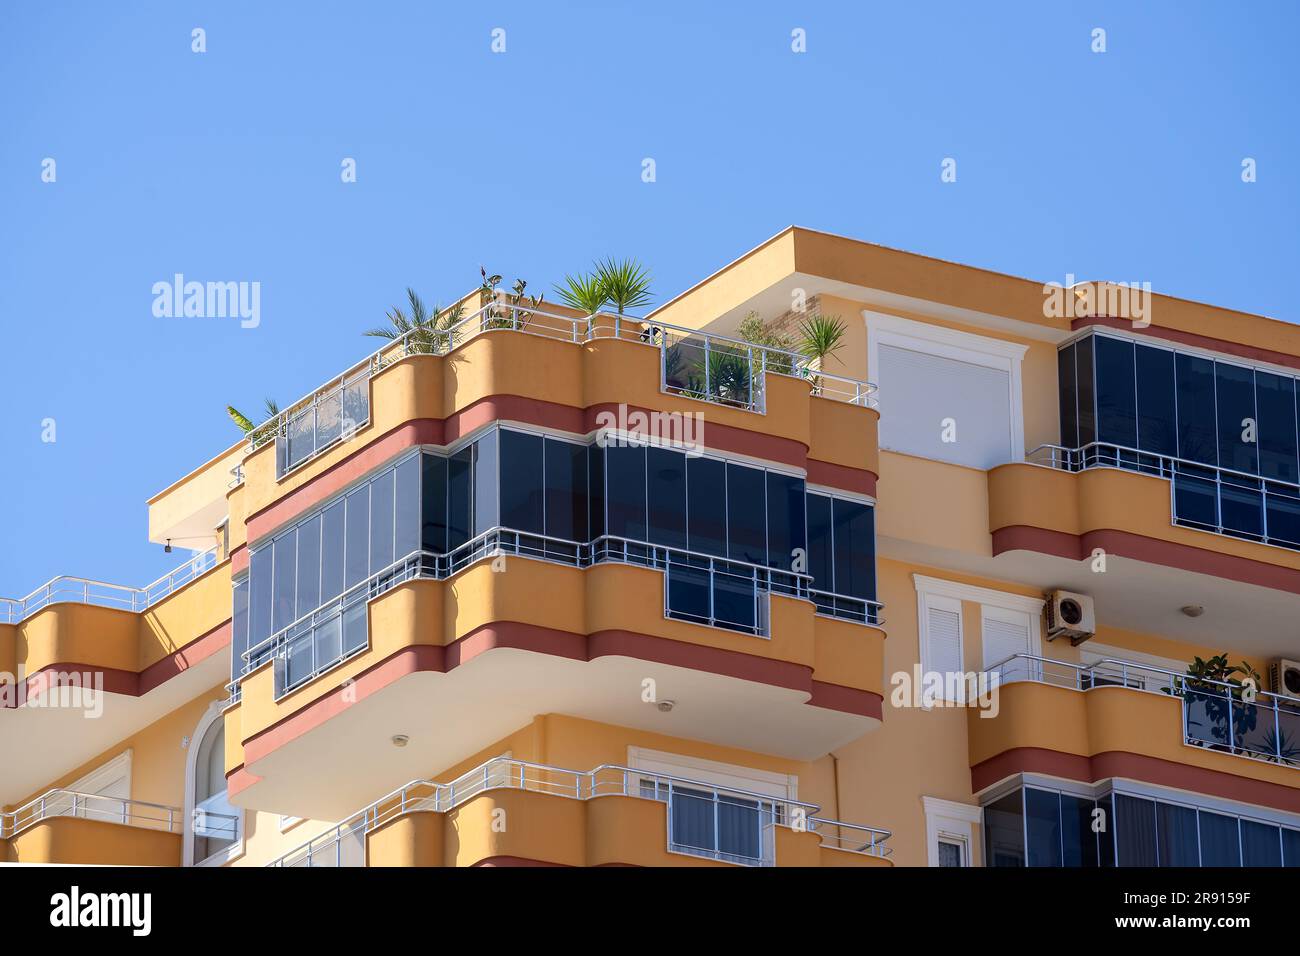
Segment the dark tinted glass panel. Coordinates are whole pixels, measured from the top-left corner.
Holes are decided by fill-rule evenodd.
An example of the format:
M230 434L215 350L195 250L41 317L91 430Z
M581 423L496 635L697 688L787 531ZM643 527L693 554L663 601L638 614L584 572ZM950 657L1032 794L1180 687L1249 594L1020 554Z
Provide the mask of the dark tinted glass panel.
M1256 422L1254 379L1253 370L1223 363L1215 363L1215 376L1217 407L1219 466L1256 475L1258 467L1258 440L1247 441L1246 438L1257 438L1257 429L1250 426Z
M1179 453L1181 458L1208 464L1217 464L1217 430L1215 408L1214 367L1212 361L1179 353L1175 357Z
M1098 425L1100 441L1132 448L1137 446L1137 404L1135 387L1133 343L1105 336L1095 336L1096 353Z
M767 560L766 541L766 503L764 471L757 469L728 463L726 467L728 488L728 557L756 564L765 564Z
M1154 801L1119 795L1115 795L1117 865L1123 867L1153 867L1158 865L1156 826L1156 811Z
M1224 529L1245 535L1258 536L1263 535L1263 500L1259 480L1228 474L1224 474L1220 486L1220 519Z
M499 459L498 444L498 431L488 431L473 444L474 456L473 535L479 535L499 524L498 493L499 489L498 464Z
M1194 808L1161 803L1157 807L1157 833L1160 865L1166 867L1194 867L1199 865L1197 812Z
M1300 492L1288 486L1274 485L1270 487L1266 502L1268 535L1270 541L1284 546L1300 548Z
M1061 812L1063 865L1067 867L1095 867L1099 866L1097 834L1093 830L1093 815L1097 804L1092 800L1061 794Z
M1200 858L1202 866L1241 866L1241 858L1237 818L1224 815L1199 811L1199 824L1201 854Z
M1257 370L1255 376L1259 447L1260 472L1263 476L1289 482L1297 482L1297 427L1294 379Z
M813 578L813 587L818 590L836 592L832 568L832 499L827 496L809 493L806 500L808 550L808 572Z
M1098 833L1098 844L1099 862L1102 867L1115 867L1115 819L1113 799L1113 795L1108 795L1098 800L1097 805L1102 812L1101 819L1101 828Z
M369 487L361 487L346 496L345 586L351 588L368 578L369 556Z
M472 492L473 448L470 446L462 449L449 458L447 467L448 501L447 524L448 528L448 550L453 549L467 542L471 536L472 522Z
M271 545L267 544L252 552L250 556L249 597L249 634L250 646L254 646L271 634L272 583L273 575L272 561L273 551Z
M654 447L647 449L647 470L649 541L677 548L685 548L687 543L686 522L687 497L685 455L680 452Z
M725 563L716 568L713 577L713 614L716 622L722 626L750 632L756 630L756 590L751 569L736 567L729 570Z
M426 453L422 455L421 516L422 524L421 549L433 553L444 553L447 549L447 461L440 456Z
M671 558L667 574L668 604L669 611L675 616L701 623L709 623L711 608L711 586L707 570Z
M394 559L394 527L395 477L393 471L389 470L376 477L371 483L370 516L370 573L376 573L390 566Z
M1136 348L1136 366L1138 425L1138 447L1143 450L1173 456L1178 454L1175 397L1174 353L1168 350L1139 345Z
M1282 865L1282 852L1280 840L1279 827L1248 820L1240 820L1243 866L1278 867Z
M870 599L875 598L874 523L874 510L865 504L833 498L835 593Z
M543 437L504 429L500 433L500 523L503 527L541 534L545 529L543 506Z
M1093 363L1093 337L1088 337L1076 343L1076 372L1079 431L1078 438L1080 447L1089 444L1097 440L1096 433L1095 397Z
M309 613L319 607L322 602L320 591L321 557L321 515L316 515L301 524L298 530L297 586L295 619Z
M241 673L244 661L242 655L248 647L249 589L248 580L246 579L234 585L233 594L231 659L232 669L232 679L237 678Z
M1175 517L1184 522L1191 522L1213 528L1218 526L1218 504L1217 487L1213 477L1213 473L1190 467L1180 465L1174 481L1174 503Z
M770 567L788 571L792 570L795 562L795 551L806 552L805 516L805 487L803 479L769 472L767 476L768 544Z
M1028 866L1062 866L1062 857L1059 794L1032 788L1025 788L1025 817L1027 832Z
M394 560L401 559L420 549L421 524L420 472L422 459L417 455L408 458L396 465L396 483Z
M1025 865L1023 793L1020 789L985 807L984 813L985 829L986 865L996 867L1017 867Z
M588 540L587 461L587 449L583 445L547 438L544 447L545 465L545 496L546 522L545 533L551 537L580 542Z
M344 518L345 506L343 501L338 501L325 509L322 515L322 566L320 599L322 603L340 595L344 589Z
M1287 867L1300 867L1300 831L1284 828L1282 830L1283 865Z
M1073 448L1078 446L1077 391L1075 372L1075 345L1070 345L1058 351L1059 412L1060 416L1061 443L1064 447Z
M702 457L687 457L688 493L688 546L691 550L717 556L726 556L726 483L725 464L714 459Z
M642 447L607 447L605 452L608 534L644 542L646 533L646 449Z
M605 470L605 450L598 446L592 446L588 454L588 483L590 535L593 540L606 535Z
M273 588L274 598L272 622L273 632L277 632L292 623L295 617L296 559L296 531L291 531L276 539L274 543L274 579Z

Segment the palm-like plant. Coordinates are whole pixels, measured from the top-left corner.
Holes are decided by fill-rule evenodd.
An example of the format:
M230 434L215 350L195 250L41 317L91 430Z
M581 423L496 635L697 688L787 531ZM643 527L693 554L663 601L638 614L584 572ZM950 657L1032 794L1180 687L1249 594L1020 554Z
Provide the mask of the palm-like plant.
M250 440L254 446L259 446L274 436L274 426L270 423L279 416L279 404L273 399L267 396L264 400L264 410L268 419L261 426L257 426L246 416L233 406L227 406L227 413L232 420Z
M441 351L442 343L452 346L450 330L459 323L463 315L463 307L459 305L443 310L436 306L431 310L427 309L421 298L413 289L408 287L409 316L401 307L394 307L386 313L390 326L370 329L365 332L366 336L395 340L405 339L406 354L435 354Z
M816 367L816 371L824 371L828 359L833 356L842 346L842 340L847 330L845 323L837 316L825 316L818 314L810 317L799 325L799 351L809 358ZM821 394L821 379L815 372L812 376L813 394Z
M593 315L600 311L609 301L609 295L605 285L596 273L591 274L565 275L563 284L554 286L554 290L564 304L580 311L586 315Z
M652 280L646 269L634 259L617 260L608 258L595 264L595 278L600 284L608 301L617 309L619 315L625 314L626 310L639 308L648 304L652 298L649 287Z

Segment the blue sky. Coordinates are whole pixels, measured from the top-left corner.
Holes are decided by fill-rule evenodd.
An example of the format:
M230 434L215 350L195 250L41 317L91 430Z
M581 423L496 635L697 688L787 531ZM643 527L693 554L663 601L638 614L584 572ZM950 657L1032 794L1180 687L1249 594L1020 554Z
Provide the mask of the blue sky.
M1300 131L1294 104L1300 73L1293 51L1300 6L1290 2L944 3L721 2L483 3L25 2L8 3L0 30L0 446L7 450L0 480L0 595L19 597L58 573L140 586L180 562L146 540L146 499L235 440L225 404L256 409L267 394L290 402L372 350L362 335L412 284L430 300L447 301L475 286L479 264L542 289L601 255L633 255L651 267L661 302L792 222L1035 279L1095 278L1150 282L1156 291L1300 321L1292 281L1300 255ZM261 282L261 326L245 330L233 319L155 318L151 286L179 272L194 280ZM957 183L939 181L944 157L957 159ZM1257 160L1258 182L1241 183L1242 158ZM343 158L357 160L357 183L340 182ZM1106 29L1106 53L1090 52L1092 28ZM207 53L191 52L193 28L206 30ZM807 53L791 52L793 29L806 30ZM643 158L655 159L657 182L641 182ZM491 52L492 29L505 29L506 52ZM45 157L56 160L56 182L40 180ZM42 442L42 421L53 418L57 441Z

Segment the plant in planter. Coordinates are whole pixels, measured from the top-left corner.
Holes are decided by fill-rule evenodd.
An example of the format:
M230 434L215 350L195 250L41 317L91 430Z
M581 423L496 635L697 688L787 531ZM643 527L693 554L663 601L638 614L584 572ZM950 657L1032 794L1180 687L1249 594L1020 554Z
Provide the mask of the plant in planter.
M799 328L800 341L799 350L810 359L818 371L824 371L828 360L836 355L842 346L847 327L839 316L814 315L803 322ZM820 377L813 371L812 376L814 394L818 394L821 389Z
M792 353L798 348L792 336L777 331L768 323L764 322L756 311L750 311L737 328L738 337L758 347L755 351L755 364L756 372L765 367L767 371L789 375L794 373L794 357Z
M515 280L509 293L500 292L497 287L502 279L500 274L488 275L485 268L480 266L481 283L479 290L480 308L486 308L481 325L483 330L499 328L524 329L533 317L534 312L541 304L545 296L526 295L527 282L519 277Z
M407 292L410 315L400 307L394 307L385 314L390 325L366 330L363 335L391 340L405 339L406 354L437 354L452 346L451 331L463 318L463 307L458 305L445 310L435 305L431 311L426 307L421 298L414 290L408 287Z
M260 426L255 425L248 417L232 406L227 405L227 413L232 420L248 438L253 447L259 447L274 437L275 429L271 423L279 414L280 410L277 402L269 397L264 400L264 410L268 419Z
M1185 699L1188 733L1193 737L1189 742L1215 749L1229 751L1233 749L1231 742L1245 739L1258 726L1258 708L1245 696L1246 680L1256 689L1262 681L1261 675L1245 661L1235 665L1230 663L1227 654L1223 653L1207 659L1195 657L1182 682L1181 694Z

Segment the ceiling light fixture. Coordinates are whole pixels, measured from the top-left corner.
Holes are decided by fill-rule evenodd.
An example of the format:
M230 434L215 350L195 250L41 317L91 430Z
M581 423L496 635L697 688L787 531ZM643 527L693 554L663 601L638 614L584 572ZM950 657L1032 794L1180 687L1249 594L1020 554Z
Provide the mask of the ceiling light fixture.
M392 735L391 741L393 745L400 748L406 746L409 741L409 736L403 734Z
M1182 607L1181 612L1185 615L1192 618L1196 618L1200 616L1204 613L1204 607L1199 605L1193 605L1189 604Z
M675 705L675 701L670 699L658 702L657 707L659 711L666 713L671 712Z

